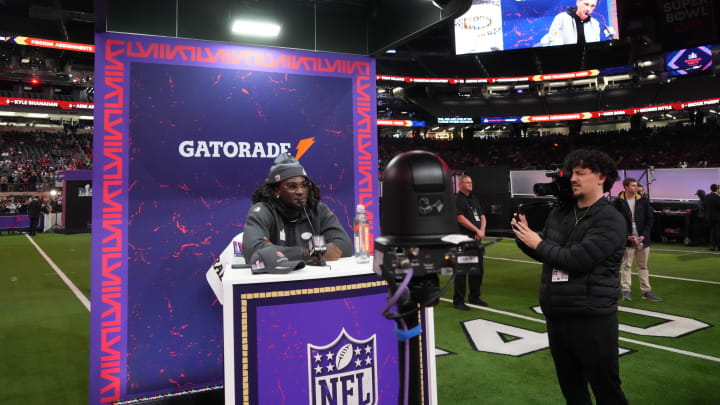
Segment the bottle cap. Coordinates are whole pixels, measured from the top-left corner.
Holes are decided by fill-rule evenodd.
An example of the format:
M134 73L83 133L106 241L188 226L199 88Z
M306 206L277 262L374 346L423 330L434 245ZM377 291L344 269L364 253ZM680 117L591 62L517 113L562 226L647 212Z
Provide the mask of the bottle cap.
M356 212L359 213L365 213L365 208L363 204L358 204L356 208Z

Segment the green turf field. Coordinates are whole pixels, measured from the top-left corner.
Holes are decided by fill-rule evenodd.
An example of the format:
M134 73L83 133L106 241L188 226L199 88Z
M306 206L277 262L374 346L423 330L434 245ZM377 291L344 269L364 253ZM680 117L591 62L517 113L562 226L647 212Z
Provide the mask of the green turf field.
M536 306L540 267L522 254L511 241L504 241L487 248L483 297L491 306L489 310L476 308L471 311L459 311L443 300L435 310L436 347L448 353L437 358L438 404L563 404L549 350L541 345L545 327L542 317L531 310ZM632 404L720 404L720 299L720 256L699 248L655 244L651 251L649 264L651 275L671 278L651 277L652 289L665 300L659 303L641 300L637 280L633 279L633 301L620 303L622 307L651 311L655 313L618 313L621 324L637 328L621 333L620 347L629 351L620 358L620 370L624 390ZM24 235L1 235L0 240L0 353L0 404L87 404L89 341L89 312ZM87 298L90 291L90 235L38 234L36 242ZM647 327L657 335L686 332L680 337L645 336ZM512 346L520 356L492 353ZM499 343L497 329L501 332L508 346ZM445 297L453 296L450 288Z

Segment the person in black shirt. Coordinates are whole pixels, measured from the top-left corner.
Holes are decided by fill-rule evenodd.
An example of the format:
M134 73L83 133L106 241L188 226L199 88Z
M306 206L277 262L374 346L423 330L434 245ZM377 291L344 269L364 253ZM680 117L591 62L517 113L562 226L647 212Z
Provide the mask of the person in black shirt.
M459 232L473 238L479 242L485 236L486 220L480 204L477 199L471 196L472 190L472 180L470 176L464 175L461 180L459 190L456 196L457 219L459 226ZM453 304L456 309L465 310L471 309L464 302L467 287L469 286L468 302L475 305L488 306L487 302L480 299L480 293L484 270L484 266L482 257L480 257L480 273L464 276L456 276L454 283L454 289Z
M628 403L620 384L618 348L619 331L617 315L620 265L625 252L627 233L625 218L608 201L603 194L611 189L618 176L616 163L604 152L592 150L575 150L567 156L563 165L565 171L572 172L571 183L574 198L552 210L546 220L542 236L531 230L524 214L517 214L511 224L518 245L524 253L543 264L541 277L539 301L546 320L550 350L554 361L559 383L567 404L593 404L588 388L589 383L598 404L624 405Z
M709 224L711 229L711 246L710 250L714 250L716 251L720 250L720 188L717 183L710 186L711 193L705 196L705 202Z
M35 196L28 205L27 211L30 219L30 228L29 232L30 236L35 236L41 214L43 209L42 204L38 196Z

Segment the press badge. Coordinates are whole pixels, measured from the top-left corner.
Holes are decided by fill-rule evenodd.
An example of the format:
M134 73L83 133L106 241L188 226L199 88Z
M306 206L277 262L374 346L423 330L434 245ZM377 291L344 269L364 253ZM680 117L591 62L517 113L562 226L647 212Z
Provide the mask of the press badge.
M551 281L554 282L565 282L569 281L569 274L565 272L562 270L557 269L553 269Z
M475 221L480 222L481 220L479 216L478 215L477 210L473 210L473 214L475 219Z

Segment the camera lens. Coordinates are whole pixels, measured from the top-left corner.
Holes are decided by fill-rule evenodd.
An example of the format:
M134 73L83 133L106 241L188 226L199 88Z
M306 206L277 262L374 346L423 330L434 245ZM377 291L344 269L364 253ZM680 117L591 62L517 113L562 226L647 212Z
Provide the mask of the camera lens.
M538 183L533 186L533 191L537 196L554 195L557 193L557 185L553 182L549 183Z

